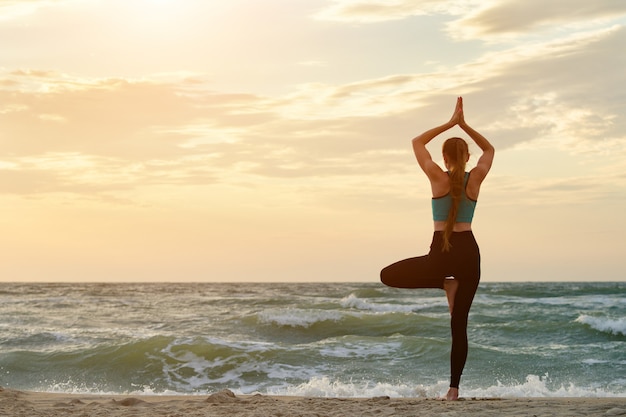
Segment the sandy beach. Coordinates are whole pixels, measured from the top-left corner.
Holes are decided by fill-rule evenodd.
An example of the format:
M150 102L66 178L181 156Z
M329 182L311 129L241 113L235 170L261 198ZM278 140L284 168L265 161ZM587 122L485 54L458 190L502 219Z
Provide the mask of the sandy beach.
M379 397L371 398L331 398L285 397L258 395L237 396L228 390L205 396L138 396L92 395L26 392L0 388L0 416L46 416L50 417L73 416L133 416L137 417L238 416L252 417L271 416L283 417L298 416L393 416L406 417L457 416L461 417L486 416L512 417L517 416L626 416L626 398L464 398L456 402L447 402L436 399L421 399Z

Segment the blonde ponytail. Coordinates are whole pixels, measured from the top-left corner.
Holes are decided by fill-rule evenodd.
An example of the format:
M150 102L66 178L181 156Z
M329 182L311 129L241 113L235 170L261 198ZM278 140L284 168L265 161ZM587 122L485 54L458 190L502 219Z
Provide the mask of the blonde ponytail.
M447 218L444 230L443 241L443 251L449 251L451 247L450 240L454 227L460 203L463 196L463 190L467 157L468 155L468 145L463 139L454 137L445 141L443 145L443 153L446 158L449 171L451 189L450 194L452 198L452 205Z

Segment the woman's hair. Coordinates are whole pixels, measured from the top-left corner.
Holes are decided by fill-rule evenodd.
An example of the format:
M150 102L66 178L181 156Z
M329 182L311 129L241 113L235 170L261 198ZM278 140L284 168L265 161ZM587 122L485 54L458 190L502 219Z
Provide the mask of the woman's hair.
M452 205L447 218L444 231L443 250L448 252L451 246L449 240L453 230L461 200L463 197L463 191L466 163L469 154L468 145L462 138L454 137L446 140L443 145L442 151L446 159L449 172L451 187L450 192L452 199Z

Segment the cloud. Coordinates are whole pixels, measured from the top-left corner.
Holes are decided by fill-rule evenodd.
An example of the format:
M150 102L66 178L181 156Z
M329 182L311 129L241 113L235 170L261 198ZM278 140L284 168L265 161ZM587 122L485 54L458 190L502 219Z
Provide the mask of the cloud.
M31 14L35 12L40 8L55 5L60 5L64 3L69 3L76 0L3 0L0 4L0 21L5 20L9 20Z
M17 71L4 76L13 82L12 88L0 90L0 96L3 107L0 112L3 127L0 139L3 155L29 155L50 152L78 152L140 159L177 154L179 138L158 134L153 127L171 124L177 125L183 120L197 116L200 112L188 99L181 96L182 90L172 85L112 78L100 79L79 79L61 74L34 74L30 72Z
M343 119L342 130L361 138L384 135L384 127L373 131L364 118L376 119L413 120L413 126L420 126L447 113L449 97L461 94L470 95L468 113L474 116L477 124L495 132L501 131L507 139L497 144L506 147L539 137L553 140L558 137L568 138L568 143L623 136L626 127L619 115L625 111L624 104L614 86L626 83L625 74L621 70L626 64L624 55L614 53L626 40L626 30L617 26L595 31L585 32L546 42L535 42L487 53L476 59L440 73L431 73L396 75L339 86L313 85L292 94L284 105L286 117L330 121ZM380 122L388 127L394 124ZM368 131L360 126L368 126Z
M220 181L216 172L226 164L212 164L224 157L211 151L197 152L197 145L237 141L238 127L255 124L255 104L258 100L252 95L215 93L203 90L203 84L182 79L175 83L115 78L79 78L53 72L20 70L2 74L4 88L0 88L0 121L2 125L0 132L0 193L30 194L57 192L71 192L84 195L129 190L142 186L181 184L210 184Z
M575 24L589 26L595 24L599 21L603 24L608 20L626 15L626 3L619 0L600 0L592 2L585 0L553 0L547 2L543 0L528 0L524 1L510 0L502 0L489 3L485 6L463 16L459 19L449 24L448 28L450 32L461 38L490 38L508 34L528 33L536 29L541 29L558 27L563 30L563 25Z
M16 70L0 72L0 168L0 192L30 194L41 192L113 193L160 185L257 184L277 180L297 182L304 179L332 178L347 184L357 178L402 175L414 168L408 140L438 120L444 123L451 109L450 101L457 95L466 95L468 120L493 140L499 150L511 149L525 143L561 149L566 152L610 152L621 155L626 134L624 103L615 85L625 85L625 55L616 53L626 41L626 29L617 26L568 36L548 42L538 41L491 52L442 72L398 74L343 84L305 84L277 96L211 91L199 73L190 78L186 73L140 79L83 77L48 71Z
M616 174L604 175L592 172L570 172L567 177L543 177L539 178L533 175L532 168L528 168L526 175L512 176L494 174L489 180L490 197L498 196L499 200L490 199L490 204L503 205L517 204L521 206L549 207L557 207L561 205L588 204L614 200L615 196L615 189L624 187L626 183L625 179ZM607 183L611 184L610 188Z
M362 23L371 23L403 19L412 16L439 14L450 14L457 15L470 10L481 3L477 0L394 0L334 0L332 4L317 13L314 17L321 20L340 21Z
M612 138L623 138L626 131L626 124L620 116L626 109L614 86L626 83L626 74L618 68L626 66L626 57L615 52L626 40L626 28L615 27L604 30L578 35L548 43L517 48L504 55L498 54L486 56L486 61L491 61L496 69L493 76L479 82L476 86L493 97L504 97L508 102L505 111L497 111L492 126L512 133L517 129L533 128L544 141L561 141L563 150L573 151L572 143L586 151L600 140ZM500 58L510 62L497 63Z
M620 0L600 0L592 2L585 0L554 0L547 2L543 0L520 1L516 0L472 1L444 0L399 0L393 1L371 0L335 0L327 7L318 12L314 17L323 20L353 23L374 23L427 15L452 16L457 18L447 24L447 33L459 40L482 39L492 41L515 41L514 36L528 34L541 30L557 28L562 31L566 25L574 28L604 25L609 21L626 16L626 3Z

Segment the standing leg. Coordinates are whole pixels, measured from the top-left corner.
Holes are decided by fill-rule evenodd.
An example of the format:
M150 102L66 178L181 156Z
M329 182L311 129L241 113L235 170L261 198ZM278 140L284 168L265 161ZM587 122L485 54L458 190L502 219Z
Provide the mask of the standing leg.
M453 244L459 250L454 258L454 276L458 286L453 302L451 312L451 325L452 345L450 358L451 362L451 372L450 387L447 398L451 400L458 400L458 389L461 377L468 356L468 345L467 328L469 312L480 280L480 252L472 233L462 233L455 236L456 240Z
M468 349L467 326L469 313L474 296L478 286L478 281L471 280L467 281L459 280L459 284L451 314L451 330L452 338L451 361L451 378L450 387L457 389L458 396L458 388L461 376L467 359Z

